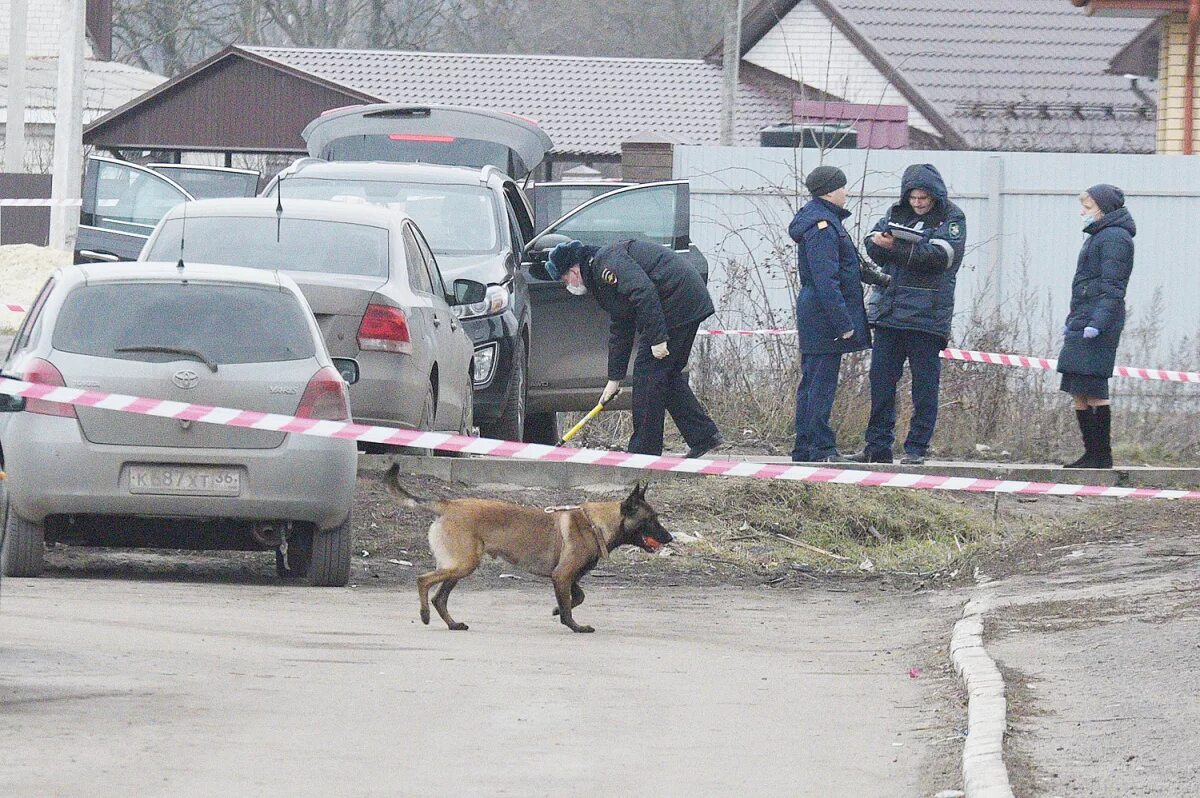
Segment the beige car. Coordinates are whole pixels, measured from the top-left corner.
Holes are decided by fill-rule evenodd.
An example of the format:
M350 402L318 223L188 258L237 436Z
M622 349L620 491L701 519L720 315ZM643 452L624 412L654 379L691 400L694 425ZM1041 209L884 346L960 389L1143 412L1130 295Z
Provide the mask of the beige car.
M463 279L448 287L420 229L408 215L397 210L359 203L285 198L218 199L189 202L174 207L155 228L141 254L141 260L190 260L269 270L281 270L296 282L310 303L330 353L359 360L361 376L350 392L355 422L469 434L473 427L472 345L451 304L482 298L486 287Z
M89 545L275 551L280 576L306 576L317 585L344 585L350 577L351 515L357 456L353 442L5 397L0 433L0 455L8 475L1 565L5 576L36 576L42 571L44 541ZM3 374L35 383L338 421L350 419L347 382L357 378L354 360L331 360L307 303L293 280L276 272L170 261L66 266L52 275L33 304L10 348Z

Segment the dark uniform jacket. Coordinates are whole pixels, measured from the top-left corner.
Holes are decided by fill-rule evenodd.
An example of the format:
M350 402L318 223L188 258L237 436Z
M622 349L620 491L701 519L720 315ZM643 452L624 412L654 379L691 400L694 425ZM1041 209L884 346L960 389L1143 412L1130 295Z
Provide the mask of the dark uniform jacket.
M789 235L797 244L798 271L801 287L796 301L799 347L802 353L818 354L859 351L868 348L871 342L863 300L859 255L843 223L849 212L821 198L814 198L801 208L789 226ZM839 337L848 330L854 330L854 335L844 340Z
M581 275L588 291L611 317L608 370L609 380L619 380L625 377L636 334L652 345L667 341L669 329L690 324L697 324L715 313L713 303L700 273L682 257L664 246L648 241L627 240L612 243L597 250L590 248L595 254L581 267Z
M966 219L960 208L949 200L945 183L936 168L928 164L915 164L906 169L902 181L901 198L876 225L872 232L885 232L890 221L910 227L921 221L925 234L920 242L910 243L897 239L892 250L877 246L867 237L866 243L867 253L892 279L889 286L872 291L868 311L869 320L874 326L929 333L941 338L944 344L950 340L957 272L961 264L966 244ZM935 200L933 209L923 216L916 215L909 204L908 193L917 188L926 190Z
M1083 229L1089 234L1081 249L1072 286L1072 294L1063 345L1058 362L1058 371L1101 377L1112 377L1118 345L1125 321L1125 291L1133 267L1135 223L1127 208L1118 208ZM1083 337L1084 328L1089 326L1099 329L1100 335L1090 340Z

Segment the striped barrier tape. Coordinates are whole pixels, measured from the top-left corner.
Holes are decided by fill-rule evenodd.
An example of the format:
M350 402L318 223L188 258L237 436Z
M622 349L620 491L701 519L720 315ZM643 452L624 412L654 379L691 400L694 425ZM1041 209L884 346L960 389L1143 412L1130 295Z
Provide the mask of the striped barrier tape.
M948 348L939 353L942 359L1052 371L1057 369L1057 359ZM1122 366L1115 366L1112 376L1149 380L1189 383L1200 383L1200 372L1194 372ZM765 328L740 330L699 330L698 335L721 336L750 336L759 335L774 336L795 335L798 330L790 329Z
M4 306L7 310L17 313L24 313L28 311L28 307L20 304L12 303L5 303Z
M8 198L6 199L0 199L0 207L8 206L25 207L82 206L82 199L73 199L57 200L46 198Z
M402 429L314 419L53 386L0 378L0 393L67 404L245 428L502 457L533 461L566 462L613 466L641 470L878 487L994 493L1148 499L1200 499L1200 490L1194 491L1078 485L860 470L810 466L680 458L586 449L576 449Z

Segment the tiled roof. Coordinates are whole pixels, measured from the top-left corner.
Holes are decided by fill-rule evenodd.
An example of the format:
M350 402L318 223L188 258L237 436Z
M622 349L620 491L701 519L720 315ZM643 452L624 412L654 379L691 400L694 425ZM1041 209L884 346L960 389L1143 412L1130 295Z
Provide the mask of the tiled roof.
M557 153L584 154L619 154L621 143L649 130L688 144L718 144L722 73L720 67L700 60L617 58L245 47L238 49L387 101L467 106L512 112L536 120L551 137ZM739 95L738 144L758 145L758 133L763 127L790 120L794 92L785 86L773 87L743 81Z
M166 80L163 76L123 63L84 59L84 125L148 91ZM28 124L53 124L55 116L58 72L58 58L38 57L27 59L26 66L27 102L25 119ZM8 72L7 57L0 57L0 115L6 115Z
M1090 17L1064 0L989 0L985 2L951 2L947 0L762 0L746 15L742 47L744 54L799 2L812 2L834 21L886 73L889 66L900 76L896 83L910 87L970 148L1063 151L1153 152L1155 142L1154 101L1137 96L1123 76L1106 74L1110 60L1146 27L1148 20L1128 17Z

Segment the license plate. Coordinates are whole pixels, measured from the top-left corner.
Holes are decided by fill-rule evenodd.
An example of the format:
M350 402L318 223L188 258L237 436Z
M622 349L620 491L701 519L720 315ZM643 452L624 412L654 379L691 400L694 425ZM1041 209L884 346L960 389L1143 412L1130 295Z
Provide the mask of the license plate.
M239 496L241 488L241 471L235 468L162 466L150 465L132 465L128 467L129 491L133 494L218 496Z

